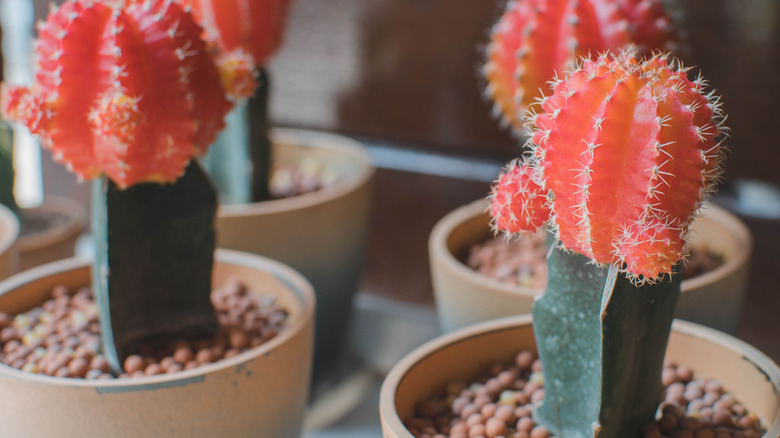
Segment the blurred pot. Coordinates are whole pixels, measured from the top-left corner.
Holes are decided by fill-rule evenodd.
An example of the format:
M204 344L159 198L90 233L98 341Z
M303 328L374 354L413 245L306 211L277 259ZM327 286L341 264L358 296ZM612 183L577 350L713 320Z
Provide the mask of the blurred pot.
M477 272L458 260L474 245L483 242L492 235L486 201L478 200L448 214L436 224L429 238L429 254L437 312L441 329L446 332L487 320L530 312L535 296L544 293L542 289L505 283ZM683 281L681 295L677 305L676 317L709 326L731 334L736 332L746 289L748 268L753 245L751 232L742 221L724 209L712 204L707 204L692 225L691 240L692 245L703 245L715 253L724 256L724 263L717 268L703 274Z

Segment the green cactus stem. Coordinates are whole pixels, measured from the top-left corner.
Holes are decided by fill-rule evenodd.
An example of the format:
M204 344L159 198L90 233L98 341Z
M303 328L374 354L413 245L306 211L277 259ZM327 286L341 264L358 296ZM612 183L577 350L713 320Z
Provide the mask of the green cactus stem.
M20 211L14 197L14 182L15 174L13 164L13 141L11 131L5 122L0 119L0 203L13 211L18 215Z
M258 86L255 96L249 99L250 133L250 155L252 163L252 177L251 182L253 202L259 202L270 198L269 186L272 164L272 146L270 138L270 127L268 113L268 105L270 85L269 76L266 69L259 69Z
M257 78L258 86L254 96L239 104L234 111L230 113L226 121L228 126L219 136L210 149L208 154L202 161L204 168L217 186L221 202L227 204L259 202L270 198L268 186L270 178L272 157L268 114L269 78L266 69L259 69Z
M93 233L96 253L92 273L92 282L100 309L104 351L114 369L119 370L124 359L145 342L208 336L217 330L218 324L210 299L212 270L215 241L214 221L217 205L217 199L212 184L194 160L182 178L171 184L142 183L123 190L106 178L97 179L93 187Z
M545 402L534 411L535 420L558 436L569 438L589 437L621 438L638 436L641 427L653 420L662 396L661 372L675 307L680 291L679 263L675 268L675 274L661 278L655 283L638 286L614 265L608 268L595 265L586 256L562 251L555 245L548 255L548 284L544 294L535 302L533 310L534 326L539 353L544 368Z

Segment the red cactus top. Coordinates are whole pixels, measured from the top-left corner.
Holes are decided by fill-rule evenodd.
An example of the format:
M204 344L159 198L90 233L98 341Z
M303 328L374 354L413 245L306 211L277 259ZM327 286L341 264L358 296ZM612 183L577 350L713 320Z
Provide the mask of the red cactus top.
M54 159L62 162L81 178L88 179L104 173L122 188L141 182L170 183L182 175L190 159L204 153L224 126L223 118L232 106L225 91L244 87L245 75L220 72L201 38L203 30L181 4L168 0L118 0L114 1L70 0L52 11L40 28L36 49L38 66L34 84L29 87L3 86L2 111L11 119L21 122L41 138L43 145L52 151Z
M253 58L255 65L264 65L272 54L277 50L281 43L291 0L183 0L185 4L192 6L193 13L206 30L206 38L217 45L226 53L240 49L250 54Z
M721 173L722 149L720 143L724 130L719 100L710 93L704 93L704 80L690 81L678 64L660 56L640 62L630 54L622 53L585 61L566 78L555 85L552 94L541 101L541 112L534 118L533 155L518 171L510 169L495 186L492 212L499 228L509 231L534 231L541 221L539 215L547 214L563 247L586 255L601 264L619 263L632 275L650 280L670 271L683 256L683 246L693 216ZM511 214L521 219L511 222L513 227L502 226L501 218ZM522 183L521 178L532 179L534 184ZM546 197L546 204L539 200L539 195Z

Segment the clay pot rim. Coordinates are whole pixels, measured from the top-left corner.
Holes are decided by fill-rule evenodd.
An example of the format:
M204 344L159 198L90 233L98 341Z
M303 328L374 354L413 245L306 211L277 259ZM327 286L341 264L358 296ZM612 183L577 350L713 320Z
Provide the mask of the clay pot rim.
M3 254L10 250L18 240L19 230L19 225L17 217L11 210L0 204L0 254Z
M491 286L484 291L491 293L519 295L532 298L541 294L542 290L534 287L515 285L500 281L475 271L457 259L449 250L446 243L453 230L461 224L478 215L486 213L489 207L486 200L479 199L453 210L436 223L429 237L429 251L432 257L436 256L446 267L448 271L457 274L463 281L475 284L487 284ZM706 217L712 219L718 224L728 228L738 242L742 243L735 254L716 269L683 281L681 288L683 293L689 290L697 289L706 284L715 283L728 276L745 264L751 255L753 246L753 236L745 224L730 212L714 204L708 203L704 208L707 212ZM696 217L705 217L703 213Z
M79 234L85 229L87 221L87 217L85 209L78 203L67 198L55 196L46 196L42 204L36 207L26 208L22 210L29 211L42 210L55 212L68 217L68 221L53 228L47 229L39 233L33 234L19 238L19 247L20 251L33 251L73 237Z
M299 301L301 310L292 324L274 338L259 346L230 358L189 370L183 370L172 374L138 377L130 379L92 380L69 378L60 378L46 375L27 373L5 365L0 365L0 377L29 381L42 384L84 388L94 388L100 392L122 392L161 389L203 381L208 375L242 366L261 356L271 355L277 347L284 344L304 331L314 316L316 297L312 286L301 274L288 266L276 261L262 256L225 249L217 249L215 253L215 263L237 265L268 272L292 291L287 291ZM90 268L91 260L75 257L43 265L10 277L0 283L0 298L6 293L46 276L66 271L86 268Z
M220 205L218 215L225 218L276 213L301 209L327 203L335 199L343 197L365 186L372 178L376 170L370 156L361 142L342 135L310 130L283 128L276 128L271 131L272 142L276 144L292 144L309 148L324 149L347 156L360 164L360 170L358 175L345 181L340 181L324 190L320 190L288 198L242 204Z
M514 329L519 326L532 325L532 314L521 314L497 319L475 324L435 338L416 348L397 362L387 375L380 389L379 406L382 419L392 431L407 431L407 435L398 435L404 438L413 438L404 425L397 413L395 401L396 390L400 385L408 372L419 363L451 345L471 338L484 336L490 333ZM775 393L780 401L780 367L766 355L751 345L730 335L702 325L676 319L673 323L672 332L696 338L702 341L715 344L739 353L747 361L756 366L774 388ZM779 403L774 421L769 425L765 436L780 436L780 405Z

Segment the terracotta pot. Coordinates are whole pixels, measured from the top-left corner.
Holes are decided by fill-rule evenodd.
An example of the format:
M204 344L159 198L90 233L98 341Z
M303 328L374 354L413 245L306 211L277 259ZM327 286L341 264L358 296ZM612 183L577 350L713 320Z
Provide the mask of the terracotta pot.
M297 270L312 283L318 299L316 318L315 382L326 375L337 359L345 337L352 306L352 299L358 284L368 232L371 185L374 169L363 145L346 137L309 131L278 129L273 131L275 161L293 163L309 157L339 175L340 182L323 190L290 198L247 204L220 206L217 223L218 246L263 255L289 265Z
M19 225L16 216L6 207L0 205L0 279L3 279L18 271L19 260L18 259L18 239Z
M286 438L299 436L308 394L315 300L312 288L302 276L282 264L258 256L229 251L217 250L213 284L218 285L232 277L240 279L254 292L275 295L280 304L290 312L291 325L267 343L232 358L199 368L172 374L124 380L98 381L59 378L27 373L5 366L0 366L0 408L3 436L64 438L89 436L102 437L258 437ZM0 310L13 313L25 311L43 302L55 284L77 287L89 284L90 272L89 261L68 259L23 272L0 283Z
M412 416L416 403L443 391L448 383L473 377L495 362L509 362L519 350L536 348L530 315L520 315L479 324L436 338L413 351L401 360L388 374L381 389L379 406L384 438L414 438L401 423ZM674 325L667 352L667 359L692 366L695 371L717 379L742 402L747 409L760 417L767 429L764 438L780 438L780 368L767 357L752 347L730 336L706 327L678 320Z
M486 201L479 200L451 212L436 224L429 238L429 253L438 318L443 331L447 332L482 321L530 312L535 297L543 293L543 289L508 284L479 273L462 263L457 257L466 254L469 248L491 236ZM718 268L682 282L682 292L675 317L709 326L731 334L736 333L746 288L747 274L752 247L752 236L745 224L730 212L709 203L703 210L703 214L693 222L691 237L692 244L706 244L711 250L724 256L725 262Z
M85 229L87 221L85 208L79 204L66 198L48 196L40 206L23 210L28 214L54 214L64 217L63 221L52 227L30 235L19 237L20 262L20 269L24 270L47 263L74 256L76 241Z

